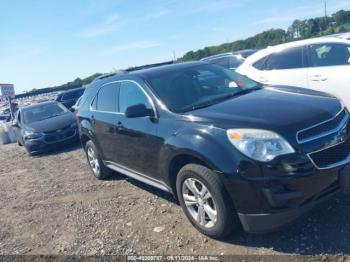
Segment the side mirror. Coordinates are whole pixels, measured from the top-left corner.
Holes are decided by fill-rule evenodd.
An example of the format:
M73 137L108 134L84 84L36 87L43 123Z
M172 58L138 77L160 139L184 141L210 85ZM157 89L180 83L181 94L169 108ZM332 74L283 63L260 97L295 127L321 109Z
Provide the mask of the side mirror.
M151 117L154 116L153 110L149 109L143 104L136 104L138 105L134 105L127 108L125 114L126 117L131 118L145 117L147 116Z
M17 120L16 119L12 121L12 127L19 127L19 124Z

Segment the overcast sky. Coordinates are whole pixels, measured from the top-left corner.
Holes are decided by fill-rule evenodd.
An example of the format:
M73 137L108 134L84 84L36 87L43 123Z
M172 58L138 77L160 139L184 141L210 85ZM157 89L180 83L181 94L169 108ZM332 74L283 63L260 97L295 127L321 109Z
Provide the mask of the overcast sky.
M17 94L26 90L63 84L78 77L83 78L97 72L107 72L122 68L172 59L174 51L178 58L188 51L229 41L245 38L270 28L286 28L294 20L324 15L324 0L300 0L296 1L266 0L111 0L0 0L0 83L14 83ZM350 0L328 0L328 12L332 13L340 9L350 9Z

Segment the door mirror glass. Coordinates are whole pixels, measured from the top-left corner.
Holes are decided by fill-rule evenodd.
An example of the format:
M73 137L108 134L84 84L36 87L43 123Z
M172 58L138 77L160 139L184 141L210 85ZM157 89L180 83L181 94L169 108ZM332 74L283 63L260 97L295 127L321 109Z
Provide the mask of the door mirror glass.
M153 111L152 109L148 109L144 104L139 104L131 106L126 109L125 116L129 118L134 118L150 116L150 117L153 116Z

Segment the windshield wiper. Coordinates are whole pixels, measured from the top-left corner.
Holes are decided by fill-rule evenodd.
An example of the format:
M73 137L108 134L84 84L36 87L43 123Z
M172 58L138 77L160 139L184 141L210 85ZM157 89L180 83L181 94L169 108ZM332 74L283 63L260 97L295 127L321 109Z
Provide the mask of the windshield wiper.
M259 87L253 87L255 88L243 89L237 92L226 94L224 95L202 103L187 107L182 110L182 112L186 112L195 110L211 106L212 105L216 104L234 97L249 93L255 91L262 89Z
M49 116L39 120L40 121L41 121L52 118L62 115L63 114L56 114Z

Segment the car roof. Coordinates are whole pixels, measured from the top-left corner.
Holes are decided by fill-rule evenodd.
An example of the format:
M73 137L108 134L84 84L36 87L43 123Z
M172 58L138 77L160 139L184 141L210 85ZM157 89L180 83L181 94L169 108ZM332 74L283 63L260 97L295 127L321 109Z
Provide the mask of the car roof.
M278 45L268 47L259 51L252 55L248 57L244 63L243 63L242 67L248 64L251 64L266 56L271 54L277 52L290 48L297 47L314 44L331 43L341 43L350 44L350 41L348 40L343 39L335 37L320 37L318 38L314 38L303 40L295 41Z
M56 104L58 104L58 102L53 100L49 100L49 101L42 102L29 105L20 107L21 110L25 110L34 108L39 107L43 105Z
M350 32L346 32L342 33L340 33L324 36L322 37L328 37L326 38L333 37L339 38L341 39L350 40Z
M100 78L95 79L94 82L96 81L100 81L102 80L108 82L111 80L121 80L130 78L134 77L138 77L144 79L150 78L156 76L161 75L168 72L176 71L182 69L189 68L198 65L203 65L208 64L207 62L195 61L191 61L189 62L185 62L170 64L163 65L151 67L149 67L145 69L141 69L133 71L121 71L121 73L116 73L108 75L102 79Z

